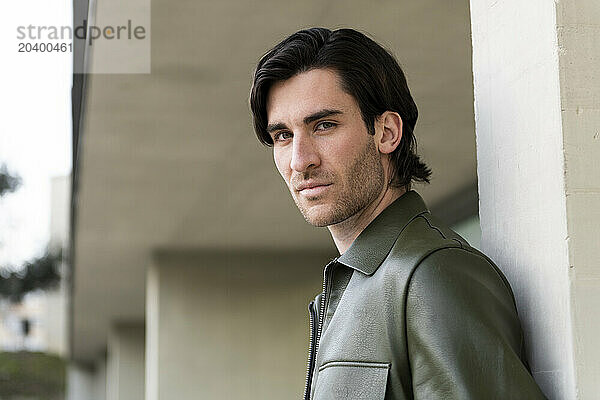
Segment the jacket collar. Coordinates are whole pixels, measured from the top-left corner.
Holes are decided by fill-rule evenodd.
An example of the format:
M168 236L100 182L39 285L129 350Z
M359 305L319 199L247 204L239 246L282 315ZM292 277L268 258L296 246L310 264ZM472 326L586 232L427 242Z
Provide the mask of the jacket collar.
M336 261L368 275L373 274L383 262L389 253L399 235L413 218L425 212L430 212L422 198L415 190L409 190L393 202L378 215L359 235L348 249Z

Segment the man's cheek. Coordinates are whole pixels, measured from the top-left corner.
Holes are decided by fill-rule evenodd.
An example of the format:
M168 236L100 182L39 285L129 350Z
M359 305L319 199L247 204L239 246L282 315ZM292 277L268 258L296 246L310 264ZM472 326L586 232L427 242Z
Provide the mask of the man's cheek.
M289 186L289 180L285 173L276 162L276 167L278 172L286 184L287 185Z
M289 181L289 168L286 168L286 165L288 166L289 166L289 162L286 164L286 160L283 157L279 156L280 157L276 156L274 158L275 165L279 173L287 184Z

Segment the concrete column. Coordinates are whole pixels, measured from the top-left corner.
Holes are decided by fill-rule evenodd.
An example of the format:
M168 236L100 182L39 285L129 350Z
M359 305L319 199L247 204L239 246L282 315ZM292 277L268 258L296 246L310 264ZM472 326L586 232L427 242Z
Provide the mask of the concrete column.
M534 377L550 399L593 399L600 393L600 348L597 344L597 335L600 330L600 232L600 33L600 3L596 0L523 1L471 0L471 10L480 210L483 250L499 264L512 284L525 334L526 344Z
M102 356L95 364L92 386L92 400L107 400L107 363L106 356Z
M66 397L65 395L66 400L95 400L94 398L93 387L94 373L92 369L84 367L75 363L70 363L67 368Z
M67 377L65 398L68 400L106 400L107 373L106 356L101 356L91 365L85 365L75 362L70 362L67 368Z
M128 323L126 324L117 324L112 327L109 337L108 342L107 381L107 400L144 400L145 361L145 329L143 323L134 324Z
M301 397L304 386L309 330L307 305L321 289L322 270L329 257L312 251L274 254L265 253L201 252L196 253L166 252L159 254L148 274L147 299L147 343L146 400L239 399L277 399Z

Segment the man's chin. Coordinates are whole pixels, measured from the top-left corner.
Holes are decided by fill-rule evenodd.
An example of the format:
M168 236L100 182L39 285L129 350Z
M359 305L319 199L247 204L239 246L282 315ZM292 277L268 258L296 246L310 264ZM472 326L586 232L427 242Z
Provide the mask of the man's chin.
M319 218L307 217L309 216L304 215L305 220L310 224L313 226L318 227L325 227L330 225L329 221L325 219Z
M316 227L325 227L334 224L338 222L334 210L330 207L326 205L315 205L310 207L298 206L305 220L310 224Z

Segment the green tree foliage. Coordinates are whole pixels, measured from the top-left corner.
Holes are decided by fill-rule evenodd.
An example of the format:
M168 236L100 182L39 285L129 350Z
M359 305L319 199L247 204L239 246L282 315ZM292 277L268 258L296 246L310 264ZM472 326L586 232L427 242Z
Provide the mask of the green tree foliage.
M4 267L0 267L0 297L7 298L14 302L20 302L26 293L39 289L49 289L57 286L60 281L59 268L62 257L62 252L51 252L48 248L44 255L26 263L20 268L16 269ZM8 170L6 164L3 163L0 167L0 197L8 193L16 191L22 182L21 178L17 175L11 175Z
M0 296L8 299L15 303L20 302L26 293L39 289L49 289L57 287L60 281L59 269L62 258L62 251L54 252L46 250L45 254L26 263L17 271L8 272L8 268L3 268L0 271Z
M22 181L20 177L15 175L11 175L8 171L6 164L2 164L0 167L0 198L5 194L10 192L14 192L20 185Z

